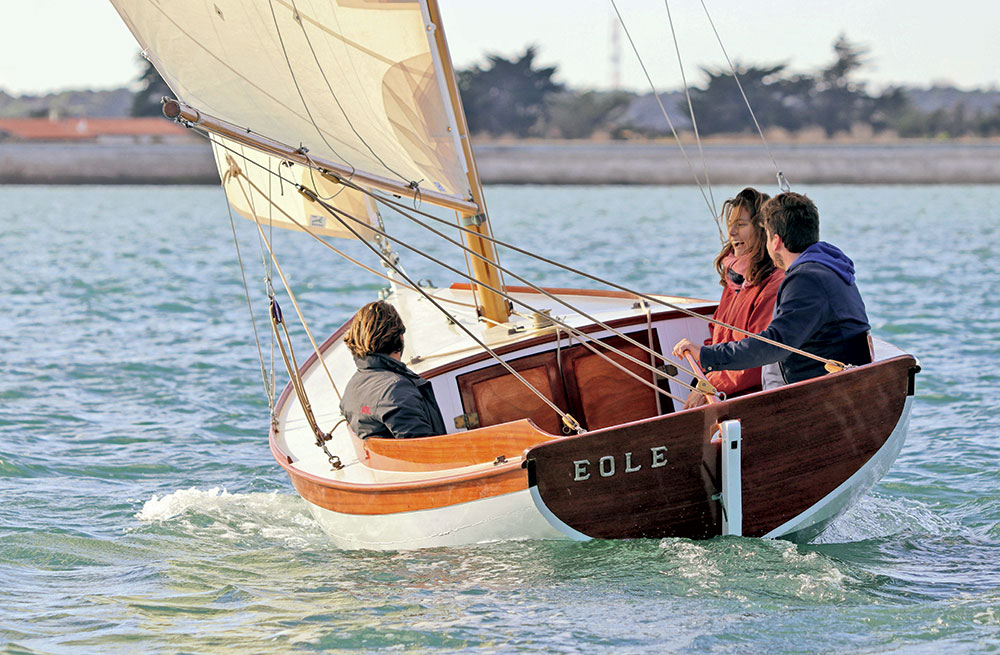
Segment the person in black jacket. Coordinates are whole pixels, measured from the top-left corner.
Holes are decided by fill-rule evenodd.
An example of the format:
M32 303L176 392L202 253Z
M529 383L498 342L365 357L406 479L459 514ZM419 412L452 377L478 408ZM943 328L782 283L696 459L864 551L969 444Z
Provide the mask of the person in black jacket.
M395 308L386 302L378 301L366 305L359 310L343 340L355 359L358 370L349 381L342 396L340 409L357 437L407 438L444 434L445 427L431 384L409 369L401 360L405 328Z
M863 301L855 282L853 262L837 247L819 240L819 217L815 204L804 195L787 192L773 197L762 208L767 237L767 249L777 267L785 270L785 277L778 291L772 322L759 335L810 353L847 364L859 365L871 362L870 329ZM821 376L826 372L822 362L796 354L748 336L738 341L697 348L687 339L683 339L674 346L674 355L682 359L684 351L690 352L706 372L716 370L740 370L763 366L763 385L765 389Z

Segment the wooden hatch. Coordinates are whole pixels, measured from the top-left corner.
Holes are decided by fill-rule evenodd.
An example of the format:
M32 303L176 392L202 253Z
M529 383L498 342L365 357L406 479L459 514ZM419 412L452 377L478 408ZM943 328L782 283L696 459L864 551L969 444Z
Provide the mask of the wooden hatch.
M588 431L671 412L672 404L666 396L658 403L657 392L612 364L606 357L652 384L656 383L653 373L632 361L593 344L589 347L578 344L507 361L511 367L562 410L571 413ZM533 392L526 387L502 366L498 364L462 375L457 378L463 409L467 417L476 416L469 426L488 426L525 418L531 419L541 429L554 434L563 433L559 416ZM642 362L651 363L651 356L641 348L618 336L600 340ZM629 333L628 337L649 348L649 331L642 330ZM660 353L659 341L654 330L652 349ZM590 349L599 350L601 356Z

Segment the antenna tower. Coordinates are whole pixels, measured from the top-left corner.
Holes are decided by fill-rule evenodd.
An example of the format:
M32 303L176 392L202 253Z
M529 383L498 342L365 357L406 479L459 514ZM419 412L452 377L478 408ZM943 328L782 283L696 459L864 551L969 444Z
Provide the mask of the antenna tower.
M611 86L614 91L620 91L622 86L621 75L621 55L620 26L619 21L615 15L612 15L610 25L610 45L609 50L610 54L611 76Z

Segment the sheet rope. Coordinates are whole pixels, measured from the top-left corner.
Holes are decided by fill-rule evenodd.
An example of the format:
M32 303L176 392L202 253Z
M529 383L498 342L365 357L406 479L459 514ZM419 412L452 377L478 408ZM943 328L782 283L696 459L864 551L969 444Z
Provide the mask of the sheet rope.
M375 193L339 176L322 169L318 169L320 173L331 179L344 185L357 190L370 196L376 201L391 207L401 214L441 237L449 241L477 257L483 258L483 256L468 250L464 245L457 242L444 235L411 216L408 212L412 211L423 216L426 216L440 222L446 223L452 228L456 228L460 231L470 233L498 245L504 246L531 257L596 281L621 290L653 303L667 307L690 316L696 317L719 325L724 325L737 332L761 340L770 344L822 362L827 365L828 370L837 370L844 367L838 362L833 362L791 347L779 342L773 341L733 326L729 326L724 323L677 305L652 297L603 279L583 272L573 268L543 257L512 245L495 238L491 235L484 234L465 228L460 225L456 225L417 209L410 209L385 197L380 194ZM307 192L312 193L311 199L318 202L334 215L346 228L358 237L369 248L375 250L376 254L382 259L388 268L396 268L394 263L386 261L381 254L354 230L344 222L342 216L365 226L384 237L396 242L421 255L428 258L451 271L477 284L482 284L482 283L468 275L461 272L436 259L430 257L419 249L409 245L383 231L374 229L366 222L349 215L336 208L329 205L319 199L318 195L302 186L289 182L293 186L301 192ZM559 324L570 332L578 334L583 339L592 339L602 346L637 364L638 365L651 370L656 375L665 376L662 370L657 369L637 360L626 353L617 350L602 341L595 339L561 322L558 318L554 318L553 322ZM504 272L510 272L512 276L525 283L570 309L577 312L581 315L595 321L597 323L601 323L574 307L570 304L558 298L517 275L491 262L500 270ZM624 335L617 331L611 330L612 332L621 336L649 353L653 356L663 359L671 364L675 364L664 358L661 354L654 351ZM513 297L498 289L494 289L484 284L483 286L514 302L517 302L531 311L538 312L537 308L535 308ZM430 299L429 295L417 285L413 284L410 288L426 296ZM306 227L300 224L291 217L285 215L304 231L312 233ZM443 310L432 298L431 300L432 304L439 308L445 315L454 320L448 312ZM505 363L492 352L489 348L482 344L482 345L499 363ZM310 234L315 238L328 247L336 251L332 246L314 234ZM696 389L678 379L679 383L692 390ZM280 174L265 168L269 173L283 178ZM514 372L516 377L530 387L523 378ZM220 143L219 145L228 150L235 153L232 149ZM696 379L700 377L692 371L687 371L693 375ZM536 394L548 401L544 396L535 390ZM564 422L570 424L576 421L567 421L564 416ZM371 271L370 268L361 265L362 268ZM266 198L267 196L257 189L259 193ZM617 365L616 363L605 357L611 363ZM477 341L479 340L470 334L473 339ZM639 378L644 383L646 383L645 379ZM186 123L190 127L195 127L189 123ZM354 263L361 264L349 258ZM260 229L259 220L258 218L258 229ZM462 325L457 320L456 324ZM259 166L256 162L250 162ZM249 181L245 176L241 176L245 179ZM313 341L314 349L316 343ZM466 326L461 326L464 330ZM831 369L831 366L836 368ZM560 414L563 414L560 409ZM309 197L308 193L305 194Z
M355 222L425 258L453 273L500 295L509 301L514 302L537 314L541 314L542 310L499 289L492 287L428 254L400 239L371 226L367 222L357 218L322 201L310 190L301 187L301 192L313 201L321 205L354 233L358 234L344 223L345 219ZM653 356L658 357L667 364L677 367L677 363L669 359L585 312L512 272L507 271L514 277L592 322L638 347ZM660 369L645 363L620 350L573 327L557 317L549 317L553 323L576 335L582 340L589 340L651 372L655 376L670 377L683 386L693 391L697 388L688 384L681 378L667 375ZM284 212L280 207L275 207L297 226L322 244L331 249L336 249L293 217ZM469 249L438 231L418 221L426 229L456 246L464 249L474 256L486 259L481 255ZM705 383L711 389L711 384L694 370L684 369L687 373ZM249 185L260 193L260 189L240 173L233 173L241 175ZM457 318L445 312L450 321L457 322ZM359 236L359 239L369 245L366 240ZM616 365L611 359L604 357L609 362ZM645 380L629 373L645 383ZM506 270L498 264L497 269ZM415 289L423 293L423 289Z
M363 225L367 228L385 237L397 242L443 267L461 276L462 272L420 251L400 240L372 227L366 222L361 220L313 198L314 202L319 202L323 207L329 211L349 230L359 238L370 249L377 251L373 246L356 231L344 222L345 218ZM562 327L572 334L577 335L583 343L588 339L604 347L618 355L633 362L638 365L651 371L656 376L665 377L669 377L679 384L693 391L697 388L688 384L681 379L665 374L663 370L650 366L626 353L598 339L595 339L589 335L567 324L556 318L551 318L552 322ZM672 398L677 398L665 390L651 384L643 378L639 376L618 364L602 353L588 346L588 348L593 352L607 361L656 391ZM285 212L275 204L275 208L301 229L325 246L335 251L334 247L314 233L306 226L297 221L295 218ZM238 166L233 162L228 175L236 176L246 181L249 186L258 193L262 191L241 172ZM550 406L555 407L548 399L548 398L519 375L515 373L516 377ZM640 343L633 340L629 337L615 330L609 326L605 326L608 330L625 339L646 350L653 355L660 355L654 351L646 348ZM462 325L459 318L451 314L442 308L439 308L449 320L458 325L464 330L468 332L464 325ZM499 362L506 365L506 363L498 358L492 350L487 347L479 339L472 337L477 343L493 356ZM401 285L414 290L431 299L435 298L429 295L425 290L416 285ZM500 294L508 300L516 301L513 297L497 289L484 285L487 288ZM390 259L379 252L379 257L383 259L387 266L391 266L395 268L395 263ZM568 422L564 417L564 423L571 429L576 429L576 424L575 420ZM540 313L540 310L520 301L517 301L531 311ZM279 265L275 262L287 290L289 285L283 276ZM466 278L473 282L477 282L474 277L470 276ZM664 361L675 366L677 365L664 358ZM687 371L696 377L700 377L693 371ZM600 322L592 319L602 326L605 325ZM390 280L395 284L396 280ZM514 371L508 365L509 370ZM448 238L442 235L442 238ZM707 383L707 379L703 382ZM558 298L553 297L558 301Z

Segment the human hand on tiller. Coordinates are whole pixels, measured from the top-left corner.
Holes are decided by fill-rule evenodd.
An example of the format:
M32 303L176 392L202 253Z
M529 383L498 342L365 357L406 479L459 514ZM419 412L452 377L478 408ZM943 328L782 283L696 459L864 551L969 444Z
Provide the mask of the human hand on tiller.
M700 349L687 338L682 338L673 348L672 354L679 359L684 359L685 353L689 353L694 359L694 360L700 364Z

